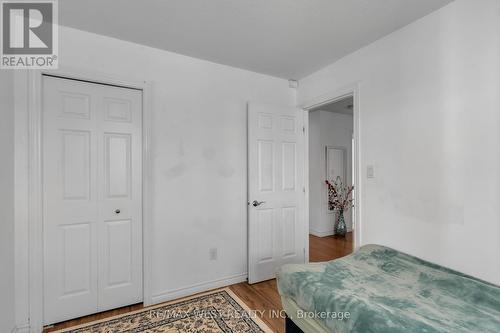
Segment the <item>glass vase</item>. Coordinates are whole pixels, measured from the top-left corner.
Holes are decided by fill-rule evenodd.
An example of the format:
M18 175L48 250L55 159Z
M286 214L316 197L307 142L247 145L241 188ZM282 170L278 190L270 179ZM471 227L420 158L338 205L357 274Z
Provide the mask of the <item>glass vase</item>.
M343 210L339 210L338 212L337 219L334 230L334 233L336 236L345 237L345 236L347 232L347 227L345 221L344 215L344 211Z

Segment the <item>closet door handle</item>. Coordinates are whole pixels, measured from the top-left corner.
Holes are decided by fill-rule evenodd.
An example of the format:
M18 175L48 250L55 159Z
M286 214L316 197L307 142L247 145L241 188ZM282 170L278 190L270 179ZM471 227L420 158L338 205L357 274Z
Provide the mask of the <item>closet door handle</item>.
M121 210L120 212L120 209L117 209L113 212L116 214L120 214Z

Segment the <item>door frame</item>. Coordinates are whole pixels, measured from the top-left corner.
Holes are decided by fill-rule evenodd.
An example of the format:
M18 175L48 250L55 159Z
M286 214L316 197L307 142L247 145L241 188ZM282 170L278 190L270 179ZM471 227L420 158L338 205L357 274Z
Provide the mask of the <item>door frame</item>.
M354 187L354 205L352 220L354 236L353 239L353 248L356 249L362 244L362 235L361 231L362 219L362 204L361 200L362 196L361 167L361 149L360 144L361 132L361 128L360 124L361 116L359 104L360 88L360 83L355 83L327 93L312 99L304 101L297 106L304 110L305 138L305 161L306 161L304 178L306 191L306 215L305 219L307 227L307 232L306 236L307 240L306 250L307 256L307 261L309 261L309 191L310 190L309 183L309 112L314 108L334 102L349 97L353 97L353 135L354 141L353 154L353 172L352 179Z
M146 81L134 81L117 79L104 74L70 68L63 68L56 70L29 70L28 75L28 84L25 88L28 101L28 135L26 147L28 154L28 214L28 237L22 241L28 248L29 316L30 332L39 333L43 330L43 320L44 306L43 295L44 291L43 272L43 210L42 202L43 198L42 153L42 75L47 75L99 84L109 85L140 90L142 91L142 216L143 242L143 302L146 306L152 304L151 283L152 226L151 218L151 155L150 151L151 139L151 83Z

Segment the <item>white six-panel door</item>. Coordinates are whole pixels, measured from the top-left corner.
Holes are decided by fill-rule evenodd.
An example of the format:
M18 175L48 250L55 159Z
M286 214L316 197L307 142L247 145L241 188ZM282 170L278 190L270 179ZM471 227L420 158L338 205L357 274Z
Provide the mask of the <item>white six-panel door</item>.
M137 90L59 78L43 76L43 157L44 301L44 323L49 324L142 301L142 92Z
M256 104L250 103L248 107L248 192L249 203L248 207L249 229L249 282L253 283L274 278L276 269L281 265L288 263L304 263L305 257L305 241L306 233L304 223L305 194L304 189L304 150L303 111L299 109Z

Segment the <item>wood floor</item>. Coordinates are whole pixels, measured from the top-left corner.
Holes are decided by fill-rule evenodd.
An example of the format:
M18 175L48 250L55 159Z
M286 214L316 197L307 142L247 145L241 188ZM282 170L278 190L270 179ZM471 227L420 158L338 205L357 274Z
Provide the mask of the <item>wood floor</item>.
M230 289L241 299L245 302L250 309L261 310L265 310L263 319L270 328L275 332L280 333L284 333L284 320L280 318L271 317L272 310L280 310L282 307L275 280L271 280L251 285L245 282L230 286ZM337 238L333 236L323 237L318 237L310 235L310 262L318 262L332 260L346 255L352 252L352 233L348 233L345 238ZM112 310L60 323L48 328L44 329L44 333L79 325L132 311L143 309L142 303L134 305Z
M310 262L319 262L332 260L338 258L345 256L349 254L353 251L352 232L348 232L345 238L336 238L333 236L323 237L309 236L310 244L309 246L310 250Z
M284 333L284 319L271 317L272 310L277 310L282 309L280 297L277 290L276 280L271 280L251 285L246 282L230 286L231 290L246 303L248 307L252 309L265 310L263 319L270 328L275 332L280 333ZM353 248L352 243L352 233L348 233L345 238L336 238L332 236L324 237L318 237L310 235L310 262L316 262L327 261L342 257L351 253Z

